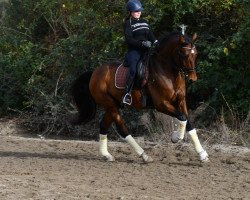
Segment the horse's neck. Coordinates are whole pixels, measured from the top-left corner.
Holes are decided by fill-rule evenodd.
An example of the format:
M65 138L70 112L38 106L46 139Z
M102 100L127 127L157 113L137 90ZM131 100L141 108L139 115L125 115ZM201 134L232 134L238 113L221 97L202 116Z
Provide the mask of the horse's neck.
M171 74L175 76L175 77L178 76L178 72L174 69L173 59L170 55L170 52L167 52L165 57L163 54L157 54L151 57L150 62L150 68L152 72L158 74L158 73L163 74L161 73L167 74Z
M177 77L178 73L176 73L176 68L174 60L174 55L176 47L177 49L178 42L177 38L174 38L170 40L165 42L165 44L161 48L155 56L154 54L153 60L158 63L158 68L160 68L164 71L168 73L174 73Z
M152 74L152 79L155 81L160 81L165 78L166 82L167 82L171 83L173 88L178 88L180 84L185 86L185 77L181 74L179 70L177 70L176 65L174 62L173 53L175 46L170 46L169 48L165 48L163 51L159 52L151 57L150 62L150 67L149 65L150 71L151 76ZM169 80L171 81L167 81L167 80Z
M150 67L150 74L152 74L157 77L160 77L165 76L166 78L177 79L180 75L180 73L174 69L173 70L173 65L172 65L170 60L166 61L167 60L162 61L157 59L153 59L151 63L150 61L151 66Z

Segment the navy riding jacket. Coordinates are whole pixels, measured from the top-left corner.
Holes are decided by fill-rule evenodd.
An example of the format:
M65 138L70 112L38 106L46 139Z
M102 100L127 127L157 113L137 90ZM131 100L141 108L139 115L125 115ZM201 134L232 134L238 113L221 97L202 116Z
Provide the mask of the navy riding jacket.
M145 51L148 49L142 45L142 41L150 41L153 43L156 41L155 37L150 29L150 28L146 20L142 19L134 19L132 16L125 21L124 26L125 41L128 46L129 51L130 50L134 50Z

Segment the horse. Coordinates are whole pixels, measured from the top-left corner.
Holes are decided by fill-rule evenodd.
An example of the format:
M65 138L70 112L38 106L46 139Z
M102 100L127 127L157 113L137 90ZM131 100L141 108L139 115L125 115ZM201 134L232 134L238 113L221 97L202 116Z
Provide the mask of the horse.
M191 36L177 32L171 32L170 34L166 34L161 37L158 44L153 53L150 54L148 60L148 80L144 88L144 90L151 103L150 108L154 108L159 112L166 114L177 119L177 130L172 133L171 138L172 143L176 143L183 139L186 132L190 136L195 148L198 157L201 162L205 162L209 161L208 155L206 151L202 146L197 135L196 129L192 126L188 117L188 111L185 97L186 95L186 81L193 82L197 81L196 66L197 50L194 43L197 39L196 33ZM121 105L121 100L124 90L115 87L115 74L120 63L114 62L107 62L98 67L94 70L85 72L76 80L72 86L72 95L78 112L78 116L74 124L86 123L95 117L97 105L104 108L105 113L100 123L99 144L99 154L108 161L114 161L115 159L108 150L108 130L112 123L115 123L119 135L125 140L144 162L152 162L153 160L136 141L129 132L120 113ZM142 94L140 90L135 88L131 92L133 103L129 106L137 109L147 109L142 102Z

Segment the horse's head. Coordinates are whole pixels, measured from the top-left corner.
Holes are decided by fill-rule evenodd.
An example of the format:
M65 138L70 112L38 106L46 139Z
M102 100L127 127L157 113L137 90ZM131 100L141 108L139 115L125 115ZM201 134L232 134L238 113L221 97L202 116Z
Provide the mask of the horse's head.
M197 78L195 67L196 63L197 51L195 46L194 43L197 38L197 34L193 34L192 38L187 37L183 35L180 35L179 38L178 44L174 51L174 61L175 63L178 67L181 72L183 72L190 82L194 82L198 79Z
M195 67L197 54L197 51L194 44L197 38L197 35L195 33L190 39L188 36L184 35L179 32L171 32L173 33L166 34L162 36L159 40L159 45L156 50L157 59L159 63L163 64L159 66L163 66L165 71L166 70L173 69L179 73L179 72L185 75L185 76L190 82L194 82L198 79L197 78Z

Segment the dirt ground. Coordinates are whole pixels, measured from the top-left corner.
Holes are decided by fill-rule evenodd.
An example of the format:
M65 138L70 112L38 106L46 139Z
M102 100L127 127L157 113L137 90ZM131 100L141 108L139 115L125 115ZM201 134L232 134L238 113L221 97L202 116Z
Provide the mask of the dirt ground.
M192 146L188 144L167 144L159 145L147 143L141 140L140 144L144 147L147 153L153 157L154 162L149 164L144 164L140 158L132 151L126 143L118 142L111 142L109 150L116 158L116 162L105 162L98 154L98 143L94 141L53 140L36 138L28 138L12 135L5 135L0 133L0 200L66 200L91 199L96 200L112 199L125 200L129 199L176 200L194 200L238 199L245 200L250 199L250 152L248 148L237 147L215 146L207 148L210 155L210 164L201 164L197 159Z

